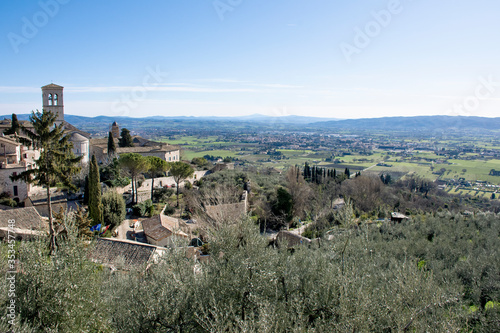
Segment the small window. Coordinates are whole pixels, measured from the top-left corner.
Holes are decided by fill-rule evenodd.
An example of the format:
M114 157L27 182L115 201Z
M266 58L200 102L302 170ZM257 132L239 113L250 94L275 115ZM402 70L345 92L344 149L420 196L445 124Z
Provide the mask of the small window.
M57 106L58 104L58 94L55 94L54 97L54 105Z
M53 96L52 94L48 94L48 105L51 106L53 105Z
M14 186L13 188L14 196L18 196L18 186Z
M13 175L14 177L17 176L17 172L13 172Z

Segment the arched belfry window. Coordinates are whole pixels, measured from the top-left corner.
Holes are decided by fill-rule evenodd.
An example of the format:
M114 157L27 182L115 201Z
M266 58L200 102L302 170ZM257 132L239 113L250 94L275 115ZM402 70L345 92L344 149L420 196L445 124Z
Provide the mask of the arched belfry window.
M58 94L54 94L54 104L53 105L57 106L58 104Z
M48 94L48 105L51 106L53 105L53 96L52 94Z

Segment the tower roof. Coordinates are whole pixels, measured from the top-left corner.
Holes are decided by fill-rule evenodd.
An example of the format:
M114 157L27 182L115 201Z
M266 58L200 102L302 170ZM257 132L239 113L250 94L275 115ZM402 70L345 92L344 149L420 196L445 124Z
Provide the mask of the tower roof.
M83 142L88 141L88 139L82 135L76 132L72 132L70 136L69 141L76 142Z
M115 120L112 125L113 126L118 126Z
M64 87L51 83L47 85L40 87L43 89L55 89L53 88L59 89L63 89Z

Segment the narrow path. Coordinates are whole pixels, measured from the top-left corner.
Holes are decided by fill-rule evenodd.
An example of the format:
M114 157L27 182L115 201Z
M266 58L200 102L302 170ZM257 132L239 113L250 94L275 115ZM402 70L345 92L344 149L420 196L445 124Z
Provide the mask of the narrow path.
M362 170L362 172L364 172L378 165L376 164L373 165L367 168Z

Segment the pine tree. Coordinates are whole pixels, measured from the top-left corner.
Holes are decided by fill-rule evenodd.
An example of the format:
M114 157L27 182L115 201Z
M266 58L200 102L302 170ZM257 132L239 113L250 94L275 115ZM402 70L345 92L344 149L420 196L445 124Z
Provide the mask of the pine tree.
M58 126L53 126L58 116L50 111L43 110L43 112L32 112L30 118L34 131L21 127L32 142L33 146L40 151L40 156L36 161L37 168L30 169L19 174L10 176L12 181L22 180L28 183L46 187L48 208L50 252L53 255L57 247L55 237L54 221L52 213L51 196L50 188L60 184L76 191L76 187L72 182L72 176L80 170L79 163L83 156L75 157L72 151L73 145L69 140L69 136L64 135L63 123Z
M121 132L121 136L119 140L119 147L133 147L133 140L128 129L124 128L123 128Z
M151 188L151 199L153 202L154 186L154 181L156 177L163 176L165 175L165 173L170 167L169 163L162 159L158 157L154 156L148 156L147 158L149 162L149 167L148 172L152 179Z
M88 205L89 216L93 221L94 225L99 224L103 222L103 216L101 188L99 170L95 156L93 154L89 170L88 179L88 190L89 188Z
M121 155L119 159L119 164L128 174L131 178L132 184L132 194L133 202L137 203L138 199L137 182L137 177L142 173L147 171L149 167L149 161L145 158L139 154L135 153L127 153ZM135 202L134 199L134 192L135 194Z
M176 185L177 191L177 207L179 207L179 186L181 182L190 177L193 175L194 171L191 166L183 162L175 162L171 164L170 173L174 178L174 180L177 186Z
M108 156L112 156L114 155L116 151L116 147L113 136L111 132L109 132L108 137L108 142L107 146L108 150Z

